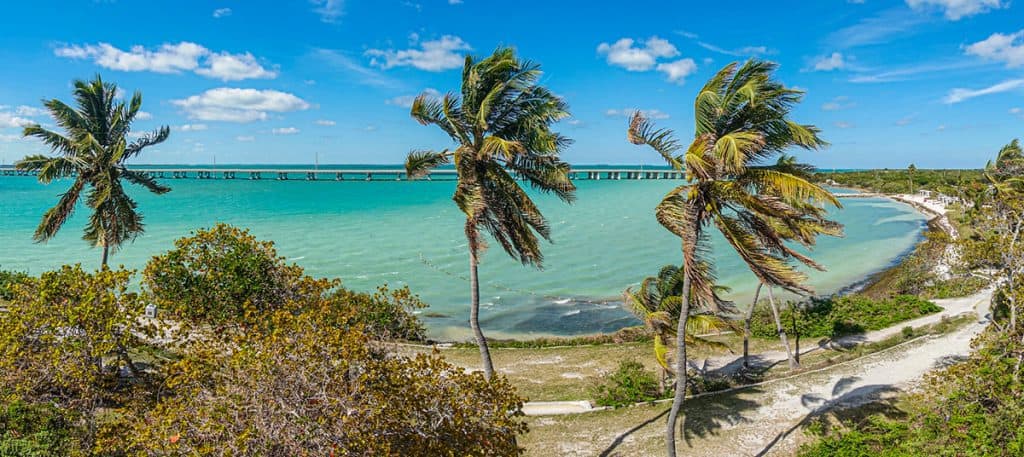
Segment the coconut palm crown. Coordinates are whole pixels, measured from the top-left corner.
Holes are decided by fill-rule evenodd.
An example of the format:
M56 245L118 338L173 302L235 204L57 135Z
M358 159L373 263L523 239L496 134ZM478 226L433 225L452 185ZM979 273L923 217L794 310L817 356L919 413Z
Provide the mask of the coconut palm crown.
M805 283L806 276L793 265L793 259L813 268L823 268L810 258L791 247L791 242L811 246L818 234L837 232L839 225L826 219L825 205L840 206L838 200L829 192L789 169L787 161L771 166L762 165L793 147L814 150L827 145L818 136L819 130L815 126L799 124L789 119L791 108L802 99L802 92L788 88L771 78L777 64L751 59L743 64L731 63L712 77L698 93L695 103L695 137L685 149L672 130L657 128L638 112L631 119L627 138L634 144L651 146L670 166L685 173L688 182L670 191L656 207L656 219L667 229L681 238L684 289L677 334L684 334L692 308L717 314L735 314L735 306L719 297L715 286L713 266L706 259L710 249L708 227L714 225L761 283L802 294L814 293ZM685 397L686 375L686 338L677 338L677 373L675 395L667 422L666 441L668 456L675 457L675 424Z
M565 102L537 83L541 73L538 65L518 59L511 48L499 48L492 55L479 60L471 56L466 57L461 79L461 93L447 93L441 98L419 95L411 107L411 116L421 124L437 126L451 138L456 147L439 151L414 151L407 157L406 170L411 178L421 177L437 166L453 163L459 177L452 200L466 216L464 229L470 253L472 298L470 323L481 350L485 373L489 379L493 372L485 340L478 324L479 288L477 277L478 256L486 246L480 232L488 233L507 254L526 265L542 266L543 259L539 239L551 240L549 224L517 179L522 179L538 192L551 193L567 203L574 200L575 188L568 176L569 165L559 159L559 152L570 143L569 139L551 130L552 123L569 116Z
M143 232L143 216L136 211L137 204L125 191L121 179L141 186L156 194L166 193L170 190L144 174L128 169L124 162L142 153L145 148L165 141L171 131L165 126L129 142L129 133L142 105L142 95L137 91L127 103L117 97L117 87L96 76L92 81L75 80L73 92L76 108L56 99L48 100L44 104L57 125L64 130L63 134L33 124L24 128L23 136L37 138L57 155L30 155L15 164L17 169L37 172L39 181L46 184L60 178L72 178L71 186L61 197L56 205L46 212L34 234L36 242L45 242L54 237L74 211L83 191L87 189L86 205L93 211L85 226L83 239L103 249L103 266L107 263L107 255Z

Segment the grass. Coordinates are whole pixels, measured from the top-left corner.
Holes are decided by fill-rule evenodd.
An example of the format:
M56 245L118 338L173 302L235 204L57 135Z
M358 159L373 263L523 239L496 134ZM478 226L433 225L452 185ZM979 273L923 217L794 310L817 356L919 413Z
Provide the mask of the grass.
M531 431L518 442L527 449L526 456L601 455L629 456L634 455L660 455L664 453L664 429L669 401L575 415L534 417L526 418ZM753 385L725 392L688 399L686 404L685 439L679 439L678 448L682 455L734 455L736 451L729 446L737 440L748 441L752 439L768 442L772 437L752 437L744 427L733 427L756 417L753 411L767 402L773 402L779 399L765 397L766 386ZM764 376L767 381L796 376L811 379L829 376L815 371L859 358L868 354L878 352L926 335L940 335L950 333L973 321L973 316L959 316L928 326L897 334L886 340L854 347L848 350L821 350L804 355L800 372L793 374L783 361L768 369ZM880 406L871 404L863 407L862 411L872 411Z

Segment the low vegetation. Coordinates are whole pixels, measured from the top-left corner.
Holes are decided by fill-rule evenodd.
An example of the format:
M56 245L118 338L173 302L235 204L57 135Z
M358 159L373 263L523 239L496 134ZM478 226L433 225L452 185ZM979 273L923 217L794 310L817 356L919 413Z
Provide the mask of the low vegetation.
M833 338L886 328L898 323L939 312L943 309L929 301L910 295L900 295L885 299L878 300L859 295L852 295L811 301L807 303L799 303L791 302L781 310L780 320L788 334L799 337L826 337ZM751 324L751 331L754 336L765 338L775 337L777 331L772 313L766 307L760 306L755 311Z
M7 311L0 314L0 455L65 456L162 455L519 455L516 436L526 432L521 410L523 400L503 376L486 381L482 375L453 366L434 353L403 357L389 352L386 340L423 338L423 326L411 311L423 305L407 290L382 288L372 295L344 290L334 281L308 277L299 266L283 264L270 243L258 241L243 231L224 226L179 241L177 250L157 257L147 268L142 294L128 289L134 272L122 269L88 272L75 265L16 282ZM150 302L167 307L156 319L143 316ZM223 287L221 291L199 291L189 283ZM228 245L232 255L202 255ZM283 301L259 301L271 295Z
M838 185L876 192L898 194L914 193L922 189L926 189L944 193L948 195L959 195L960 190L973 184L979 184L985 182L982 170L914 169L912 173L909 169L878 169L868 170L833 172L822 171L815 174L815 181L824 182L830 180Z

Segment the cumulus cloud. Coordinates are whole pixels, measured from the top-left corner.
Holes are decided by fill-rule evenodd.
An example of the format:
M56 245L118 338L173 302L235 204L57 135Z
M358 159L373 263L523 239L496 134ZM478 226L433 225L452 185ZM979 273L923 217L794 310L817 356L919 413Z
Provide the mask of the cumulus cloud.
M666 74L668 81L682 84L685 82L685 78L697 70L697 66L693 59L685 58L672 62L658 64L656 68L657 70Z
M282 128L275 128L271 130L271 133L275 135L291 135L299 133L299 129L294 127L284 127Z
M849 97L845 96L839 96L826 103L821 106L822 110L827 111L837 111L854 107L856 105L849 101Z
M655 67L658 59L678 56L679 52L674 45L663 39L653 36L642 43L638 43L630 38L622 38L613 43L600 43L597 49L598 53L606 56L606 60L609 65L618 66L630 71L647 71Z
M148 112L139 110L136 114L135 120L149 120L153 118L152 114Z
M35 123L31 120L23 117L20 117L8 112L0 112L0 128L15 128L22 127Z
M229 16L233 13L232 12L231 8L218 8L213 11L212 16L212 17L216 18L220 18L224 17Z
M657 109L630 109L609 109L604 112L607 117L632 117L634 113L639 112L645 117L656 120L662 120L670 118L670 115Z
M1005 63L1007 67L1013 68L1024 65L1024 30L1011 34L996 33L982 41L971 44L965 48L965 52L970 55L975 55L987 60L991 60Z
M439 39L420 42L419 47L402 50L387 49L389 50L371 49L364 54L371 57L371 65L378 66L385 69L408 66L427 71L442 71L462 67L464 62L463 51L472 50L471 46L459 37L450 35L444 35Z
M834 52L830 55L817 57L812 63L812 67L814 71L831 71L845 68L848 64L842 53Z
M49 115L49 111L43 108L34 107L25 105L20 105L14 109L14 114L19 116L34 117L46 115Z
M60 57L83 60L91 60L99 66L115 70L132 72L147 71L162 73L173 73L192 72L204 76L229 81L248 79L271 79L277 76L276 72L263 67L251 53L234 54L223 52L214 52L199 44L188 42L181 42L176 44L166 43L155 49L148 49L140 45L133 46L126 51L106 43L62 46L54 50L55 54Z
M343 14L344 0L311 0L311 2L315 7L312 11L321 17L321 21L328 23L336 23Z
M208 90L204 93L179 100L172 100L173 104L179 107L192 119L211 121L248 122L267 119L270 113L279 113L305 110L310 108L310 104L293 94L272 90L266 90L231 88L217 88Z
M976 89L956 88L950 91L948 95L942 100L946 104L956 104L976 97L1005 92L1021 88L1024 88L1024 79L1012 79L981 89Z
M204 131L208 129L208 126L205 124L185 124L178 127L177 130L184 132Z
M442 95L438 90L431 88L427 88L420 94L410 95L403 95L394 97L385 101L386 104L403 107L404 108L411 108L415 98L422 94L425 94L432 97L438 97Z
M1009 6L1009 2L1001 0L906 0L906 3L912 8L920 10L921 9L936 8L942 11L947 19L955 21L960 19L966 17L987 12L994 9L1004 8Z

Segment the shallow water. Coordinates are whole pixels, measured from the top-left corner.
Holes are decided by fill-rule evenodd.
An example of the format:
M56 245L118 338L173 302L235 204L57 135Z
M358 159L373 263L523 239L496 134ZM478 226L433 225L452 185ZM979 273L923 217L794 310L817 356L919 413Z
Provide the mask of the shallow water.
M112 257L111 263L141 269L150 256L170 248L174 239L220 221L248 228L258 237L276 241L280 254L306 268L311 275L340 277L348 288L371 291L377 284L408 285L430 306L426 320L433 337L462 338L468 334L467 311L468 292L466 243L462 232L463 217L450 199L454 182L275 181L167 179L174 191L160 197L135 191L147 225L146 233ZM551 223L554 244L544 244L544 271L525 267L507 257L496 245L485 253L480 270L483 326L491 337L514 337L585 334L612 331L637 322L620 306L622 291L665 265L679 261L679 241L656 223L652 207L679 181L578 181L578 201L570 207L549 196L537 196L537 202ZM811 255L830 270L811 273L811 283L819 294L832 293L887 266L913 246L925 225L925 218L906 205L875 198L844 200L845 208L834 213L835 218L846 225L845 239L822 238ZM86 214L81 207L56 238L45 244L33 244L31 236L42 213L56 202L67 181L44 186L29 177L0 177L0 267L37 273L69 262L98 267L100 252L79 239ZM719 239L713 239L720 282L733 288L729 296L744 304L756 286L753 277Z

